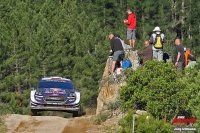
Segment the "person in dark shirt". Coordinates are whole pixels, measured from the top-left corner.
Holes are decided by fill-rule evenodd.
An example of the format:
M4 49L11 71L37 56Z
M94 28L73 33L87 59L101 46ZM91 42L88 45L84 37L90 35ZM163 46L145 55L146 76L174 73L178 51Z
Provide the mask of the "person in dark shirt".
M184 58L184 48L182 44L181 43L180 39L178 38L176 38L175 41L176 49L174 59L174 64L176 67L181 69L182 71L184 67L183 68Z
M143 66L144 64L147 60L152 60L153 58L153 53L152 46L151 46L149 41L147 40L144 42L145 48L143 51L136 50L137 54L139 55L143 55L144 56L143 59Z
M124 50L121 42L120 39L114 37L114 34L110 34L109 37L110 41L110 45L111 49L110 52L113 53L113 57L112 68L111 72L114 73L115 71L115 66L117 61L120 61L121 66L122 65L122 61L124 57Z

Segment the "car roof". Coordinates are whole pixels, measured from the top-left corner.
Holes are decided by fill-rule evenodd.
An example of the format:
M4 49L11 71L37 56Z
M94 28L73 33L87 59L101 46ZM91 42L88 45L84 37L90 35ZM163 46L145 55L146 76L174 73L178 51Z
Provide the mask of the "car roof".
M56 82L61 81L62 82L63 81L68 82L72 82L71 79L64 78L56 76L51 76L53 77L45 77L40 80L43 81L58 81Z

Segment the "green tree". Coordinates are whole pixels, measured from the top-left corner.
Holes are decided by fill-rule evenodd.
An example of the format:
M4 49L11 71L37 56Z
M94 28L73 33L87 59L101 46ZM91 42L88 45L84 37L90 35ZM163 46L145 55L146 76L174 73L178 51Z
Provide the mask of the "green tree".
M164 123L164 121L162 120L155 119L155 118L147 114L142 114L144 115L136 116L135 115L134 130L137 133L161 133L159 132L166 133L172 133L172 125L168 123ZM134 111L133 110L129 110L127 115L124 118L120 119L119 124L122 128L118 133L128 133L132 132L133 120Z
M123 101L121 105L122 109L132 108L137 109L142 109L146 110L156 118L163 118L166 113L169 122L174 116L179 115L184 115L191 118L191 111L187 107L190 97L190 91L187 84L191 84L195 81L190 80L191 76L186 78L186 74L185 74L178 70L170 63L159 62L155 61L151 61L146 64L143 68L136 71L134 73L127 81L127 85L123 87L120 93L121 100ZM195 86L193 83L193 88Z

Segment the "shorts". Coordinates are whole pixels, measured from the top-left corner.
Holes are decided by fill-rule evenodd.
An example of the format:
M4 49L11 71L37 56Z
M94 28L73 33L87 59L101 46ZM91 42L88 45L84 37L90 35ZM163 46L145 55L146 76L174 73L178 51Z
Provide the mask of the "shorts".
M118 51L115 51L113 55L113 61L122 61L124 57L124 51L120 51L122 50Z
M136 38L136 30L134 29L129 29L128 27L127 32L127 39L130 40L135 40Z
M178 62L178 64L177 68L180 68L182 71L184 67L183 66L183 62Z

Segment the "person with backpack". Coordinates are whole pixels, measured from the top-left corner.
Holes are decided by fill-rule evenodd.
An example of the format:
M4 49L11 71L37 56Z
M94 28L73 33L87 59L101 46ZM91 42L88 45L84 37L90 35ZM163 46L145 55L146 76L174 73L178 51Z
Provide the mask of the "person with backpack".
M152 44L153 54L153 58L159 61L162 61L163 59L163 43L167 42L166 41L166 39L164 35L161 31L159 27L157 25L154 29L149 41L150 41L150 44Z
M133 52L134 49L136 37L136 15L134 14L130 8L129 7L126 11L128 15L128 20L125 19L124 22L127 26L127 39L129 40L130 50L132 50Z
M120 61L120 65L122 66L122 61L124 57L124 50L121 42L119 38L118 40L118 38L114 37L114 34L110 34L109 36L110 42L110 46L111 48L110 52L113 53L113 59L112 63L111 72L113 75L114 80L116 77L115 71L116 67L114 66L116 66L116 62L119 61Z
M145 48L143 51L136 50L136 51L138 55L143 55L144 57L143 56L143 61L142 65L144 65L147 60L152 60L153 58L153 51L151 46L149 40L147 40L144 42Z

